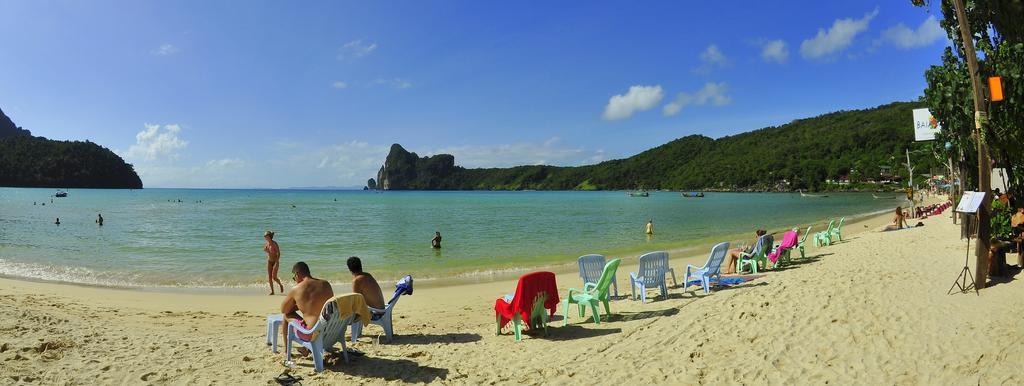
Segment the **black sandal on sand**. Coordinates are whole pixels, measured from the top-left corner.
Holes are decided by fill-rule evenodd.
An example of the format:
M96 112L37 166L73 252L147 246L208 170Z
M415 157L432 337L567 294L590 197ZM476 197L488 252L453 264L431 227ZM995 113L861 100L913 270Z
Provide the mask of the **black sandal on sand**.
M301 376L297 377L291 375L288 371L285 371L274 379L278 384L285 386L301 386L302 384L301 382L302 378Z
M365 356L365 353L361 351L351 348L347 348L347 354L354 356L359 357Z

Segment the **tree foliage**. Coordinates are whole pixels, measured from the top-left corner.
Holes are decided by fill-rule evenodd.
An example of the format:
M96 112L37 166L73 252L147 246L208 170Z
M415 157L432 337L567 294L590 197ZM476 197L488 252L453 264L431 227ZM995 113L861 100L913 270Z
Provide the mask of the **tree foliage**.
M132 166L108 149L88 141L59 141L31 136L29 132L14 125L7 116L0 111L0 186L27 187L94 188L142 188L142 183Z
M989 103L989 118L982 132L983 138L989 146L992 159L1009 171L1011 189L1019 196L1024 194L1024 130L1024 22L1024 2L1017 0L967 0L965 12L975 48L983 54L978 60L980 77L988 95L986 78L1001 76L1004 101ZM940 24L954 42L953 49L947 48L942 57L942 64L930 68L924 73L929 86L925 89L925 102L942 125L940 140L951 144L945 155L963 165L969 185L976 185L977 177L977 136L973 135L974 121L974 96L963 50L963 43L959 29L959 23L952 0L942 0L941 5L943 19ZM911 1L916 5L927 5L922 1Z
M395 143L377 178L378 185L384 189L459 190L616 190L637 188L683 190L762 190L825 189L825 180L851 176L857 181L880 179L881 167L900 172L905 149L919 151L914 155L917 171L940 165L931 154L921 154L920 149L929 149L931 145L913 142L912 109L923 107L917 102L898 102L871 109L836 112L783 125L716 139L698 135L683 137L628 158L607 161L594 165L571 167L540 165L503 168L467 169L455 165L454 156L443 154L422 158Z

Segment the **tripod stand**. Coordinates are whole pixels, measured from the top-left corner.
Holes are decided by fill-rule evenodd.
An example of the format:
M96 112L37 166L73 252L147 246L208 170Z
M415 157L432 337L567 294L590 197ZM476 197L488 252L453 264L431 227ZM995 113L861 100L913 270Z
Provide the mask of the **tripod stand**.
M963 268L951 287L947 293L947 295L951 294L954 288L959 288L960 293L967 293L973 288L977 296L980 296L974 278L974 276L969 268L970 244L971 235L976 234L977 224L977 216L970 223L975 226L974 232L968 232L967 237L967 252L965 258L965 263ZM971 283L967 283L969 279Z

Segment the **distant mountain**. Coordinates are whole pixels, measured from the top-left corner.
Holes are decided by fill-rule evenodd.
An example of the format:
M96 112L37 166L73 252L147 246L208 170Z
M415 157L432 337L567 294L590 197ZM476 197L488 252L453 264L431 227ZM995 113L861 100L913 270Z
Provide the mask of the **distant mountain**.
M142 182L132 166L110 150L89 141L59 141L33 136L29 131L16 126L13 121L0 110L0 186L19 187L88 188L143 188Z
M628 158L608 161L593 165L570 167L540 165L505 168L471 169L456 166L454 157L448 154L420 157L395 143L376 177L378 188L386 190L618 190L639 188L682 190L771 190L820 189L828 178L852 178L865 180L878 178L882 170L898 165L903 149L913 145L912 109L922 107L920 102L896 102L870 109L835 112L782 125L715 139L699 135L686 136ZM926 170L930 165L926 159L918 170Z
M0 109L0 138L23 135L24 136L31 136L31 131L23 129L15 125L13 121Z

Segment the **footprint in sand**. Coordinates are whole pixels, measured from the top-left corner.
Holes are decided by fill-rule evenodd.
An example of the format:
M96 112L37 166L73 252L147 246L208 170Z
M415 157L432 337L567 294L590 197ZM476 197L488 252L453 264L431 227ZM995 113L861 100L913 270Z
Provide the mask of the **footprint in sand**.
M158 374L155 372L150 372L145 374L140 377L141 380L144 381L148 382L150 378Z

